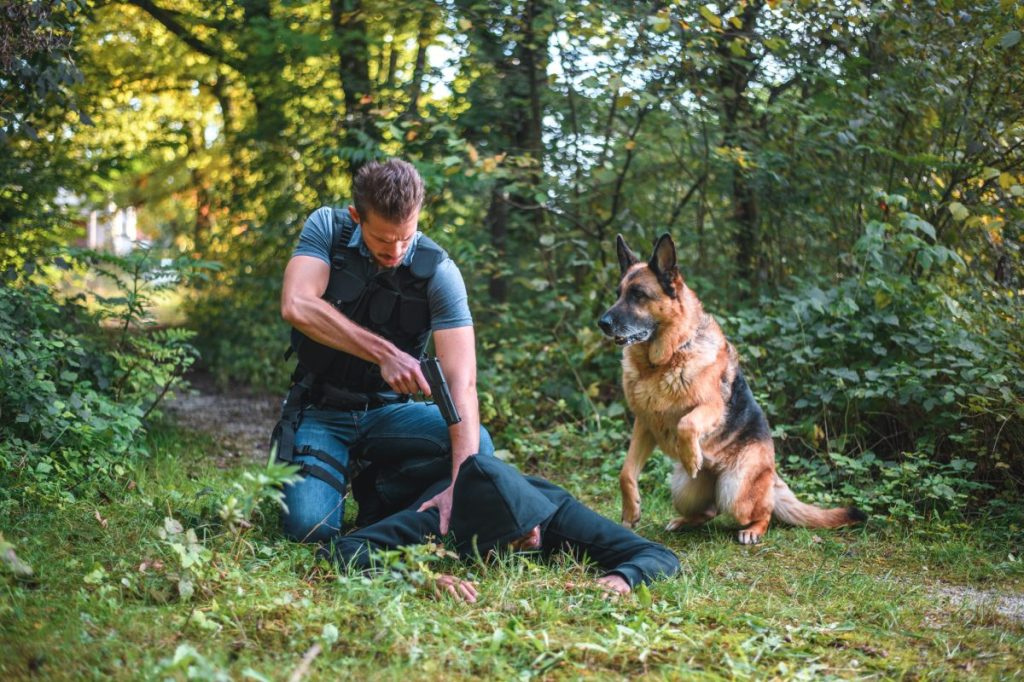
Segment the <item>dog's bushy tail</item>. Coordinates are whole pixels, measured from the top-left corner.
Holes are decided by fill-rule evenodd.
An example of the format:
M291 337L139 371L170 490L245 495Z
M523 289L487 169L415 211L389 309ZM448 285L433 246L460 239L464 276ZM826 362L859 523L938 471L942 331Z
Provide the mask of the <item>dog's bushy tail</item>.
M861 510L855 507L840 507L829 509L823 509L800 501L782 479L776 475L774 486L775 503L773 515L776 519L791 525L810 528L833 528L862 522L867 519L867 515Z

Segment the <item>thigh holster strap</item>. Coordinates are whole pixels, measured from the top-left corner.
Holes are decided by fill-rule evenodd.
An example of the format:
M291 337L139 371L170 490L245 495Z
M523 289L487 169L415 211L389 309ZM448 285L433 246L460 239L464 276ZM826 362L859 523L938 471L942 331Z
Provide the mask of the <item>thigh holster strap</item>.
M332 467L337 471L341 473L345 480L351 479L349 468L338 460L323 450L314 449L308 445L304 445L301 450L296 450L295 455L311 456Z
M300 468L300 473L305 476L312 476L330 485L343 496L346 494L346 486L344 482L321 467L313 465L302 464Z

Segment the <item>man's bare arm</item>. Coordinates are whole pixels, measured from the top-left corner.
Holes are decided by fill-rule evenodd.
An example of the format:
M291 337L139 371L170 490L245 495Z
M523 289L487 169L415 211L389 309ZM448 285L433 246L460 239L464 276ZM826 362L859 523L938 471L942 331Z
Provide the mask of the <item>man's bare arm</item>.
M452 482L456 479L460 467L465 460L479 451L480 443L480 425L476 375L475 336L472 326L434 331L435 349L446 377L452 397L462 421L449 427L449 432L452 445ZM451 486L420 507L420 511L436 506L440 514L440 529L442 534L447 532L451 509L452 488Z
M477 376L474 329L471 325L452 329L439 330L434 333L434 342L436 353L446 377L452 397L462 421L449 427L452 444L453 458L453 481L463 460L479 451L480 424L478 398L476 383Z
M414 393L421 391L429 395L429 386L423 376L417 359L402 351L393 344L350 320L322 298L330 276L330 266L318 258L307 256L293 256L285 270L281 304L282 318L308 337L322 344L356 356L380 366L382 377L391 388L401 393Z

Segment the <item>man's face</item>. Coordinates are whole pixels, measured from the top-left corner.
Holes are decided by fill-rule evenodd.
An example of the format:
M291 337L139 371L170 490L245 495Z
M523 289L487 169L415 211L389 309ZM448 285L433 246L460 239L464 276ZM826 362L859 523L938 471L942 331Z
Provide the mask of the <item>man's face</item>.
M509 547L514 551L527 551L541 549L541 530L539 524L522 537L513 540L509 543Z
M408 249L417 230L418 220L418 212L414 212L409 218L399 222L391 222L382 218L372 211L368 210L366 215L361 216L351 204L348 211L353 220L360 224L363 240L378 266L387 269L394 268L400 265Z

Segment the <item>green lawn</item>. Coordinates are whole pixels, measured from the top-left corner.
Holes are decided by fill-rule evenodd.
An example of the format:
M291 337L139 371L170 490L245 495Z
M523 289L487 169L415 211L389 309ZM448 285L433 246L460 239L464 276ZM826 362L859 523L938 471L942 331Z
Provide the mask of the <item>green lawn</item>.
M609 679L643 676L653 679L1008 678L1024 676L1022 529L992 515L974 523L931 522L908 528L876 521L859 530L811 531L773 526L762 546L737 546L730 530L715 527L671 536L659 530L671 513L660 475L644 477L645 519L639 531L675 548L684 563L681 575L619 601L607 601L590 589L566 589L566 582L585 582L584 568L566 563L550 566L517 556L492 566L463 568L431 563L424 551L396 559L394 575L382 578L342 577L313 558L312 550L280 539L272 513L247 530L232 533L216 514L243 472L213 467L209 440L164 430L152 435L160 454L137 468L124 488L56 509L0 499L0 530L36 572L31 582L0 575L0 679L287 679L314 645L320 645L304 679ZM466 573L476 580L482 597L476 606L434 599L413 587L419 565ZM617 485L605 467L592 478L572 476L574 492L609 516L617 514ZM198 544L174 532L166 542L158 534L168 515L198 532ZM986 595L1017 597L1019 611L1012 613ZM975 590L965 603L951 591L963 586ZM181 599L179 581L191 583L191 599ZM545 462L545 473L557 479L558 463Z

